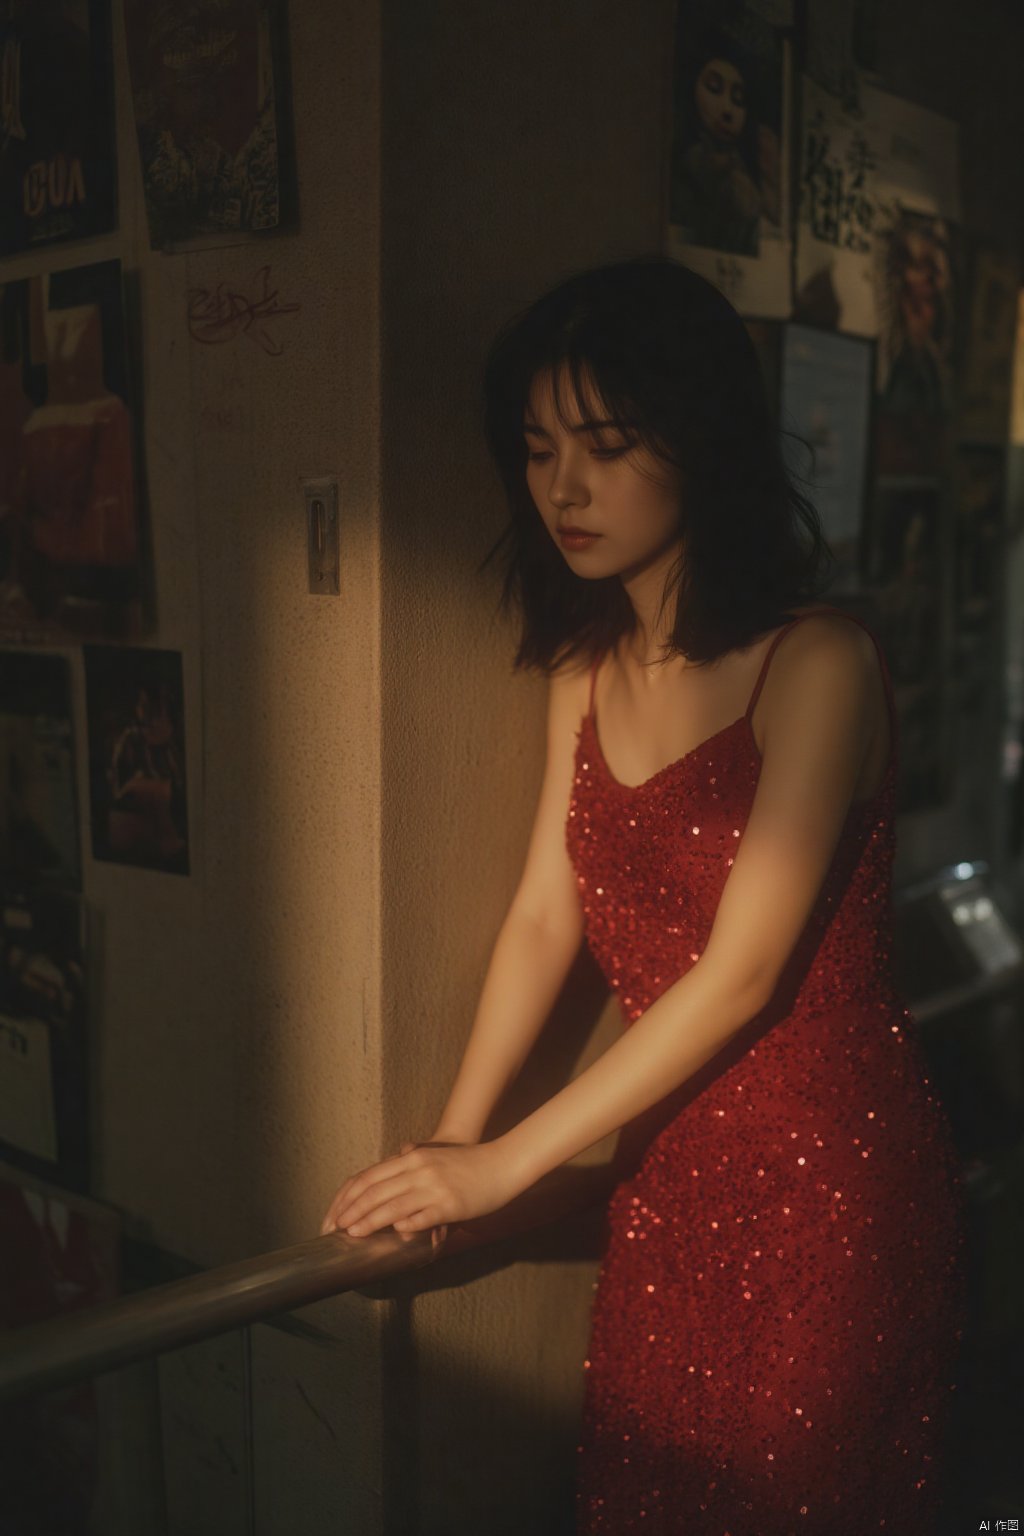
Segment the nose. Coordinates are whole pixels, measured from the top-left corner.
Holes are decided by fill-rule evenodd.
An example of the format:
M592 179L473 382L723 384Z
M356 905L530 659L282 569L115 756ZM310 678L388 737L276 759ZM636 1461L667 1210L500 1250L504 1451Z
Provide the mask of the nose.
M588 498L585 486L580 476L573 471L570 463L563 461L556 469L550 484L548 494L550 502L559 509L576 504L583 504Z

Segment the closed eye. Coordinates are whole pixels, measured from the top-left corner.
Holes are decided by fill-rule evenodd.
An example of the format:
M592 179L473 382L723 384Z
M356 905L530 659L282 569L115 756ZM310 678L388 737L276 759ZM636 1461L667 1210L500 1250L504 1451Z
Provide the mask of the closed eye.
M628 452L628 448L624 446L613 448L594 448L589 450L592 456L599 459L613 459L621 456ZM544 451L529 452L527 457L530 462L543 462L551 457L550 452Z

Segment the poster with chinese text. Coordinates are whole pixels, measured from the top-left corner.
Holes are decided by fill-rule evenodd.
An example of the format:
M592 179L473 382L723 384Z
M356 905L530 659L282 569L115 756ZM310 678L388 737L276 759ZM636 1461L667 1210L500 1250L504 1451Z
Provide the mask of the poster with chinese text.
M800 85L802 98L797 229L795 318L870 338L880 332L879 295L883 291L888 255L886 246L904 212L926 216L938 226L960 221L957 126L951 121L860 81L859 106L845 105L805 74Z

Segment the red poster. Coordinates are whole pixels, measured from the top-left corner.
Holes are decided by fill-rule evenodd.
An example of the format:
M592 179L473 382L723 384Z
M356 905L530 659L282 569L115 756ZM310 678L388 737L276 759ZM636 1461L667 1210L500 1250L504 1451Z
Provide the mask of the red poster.
M114 1210L56 1188L0 1163L0 1329L15 1328L112 1299L119 1293L119 1219ZM41 1536L87 1530L96 1493L98 1424L92 1378L68 1387L47 1391L3 1405L0 1411L0 1481L4 1529Z

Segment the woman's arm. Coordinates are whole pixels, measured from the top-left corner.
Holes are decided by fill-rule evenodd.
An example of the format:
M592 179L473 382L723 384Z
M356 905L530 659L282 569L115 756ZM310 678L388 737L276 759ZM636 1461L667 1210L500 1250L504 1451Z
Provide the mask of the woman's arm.
M524 1188L651 1107L691 1077L768 1003L807 923L831 863L864 762L875 719L880 679L873 644L867 635L843 619L821 616L805 620L781 646L765 690L765 748L755 799L717 909L709 940L698 962L652 1004L596 1062L492 1145L509 1159L514 1183Z
M546 765L522 875L496 941L459 1070L442 1113L428 1139L433 1142L478 1143L492 1111L518 1073L546 1021L583 939L583 914L576 880L566 846L565 824L573 781L577 731L586 703L587 675L562 671L551 678L548 697ZM332 1230L340 1199L353 1181L349 1179L336 1193L320 1229Z
M512 908L503 924L493 951L464 1054L446 1104L431 1140L480 1141L490 1114L517 1075L550 1012L578 950L579 938L567 931L549 930L521 911Z
M543 1027L579 949L583 934L583 914L576 880L566 848L565 823L574 773L576 734L585 703L584 677L561 673L551 679L548 696L546 765L522 875L497 939L458 1073L431 1140L478 1141L493 1109L517 1075Z
M370 1170L349 1183L334 1213L337 1223L359 1236L391 1223L404 1231L469 1220L497 1209L548 1173L662 1100L694 1074L767 1004L807 924L835 851L873 734L880 680L870 637L843 619L821 616L807 619L782 643L764 691L765 743L757 792L702 955L598 1060L509 1132L480 1146L420 1149Z

